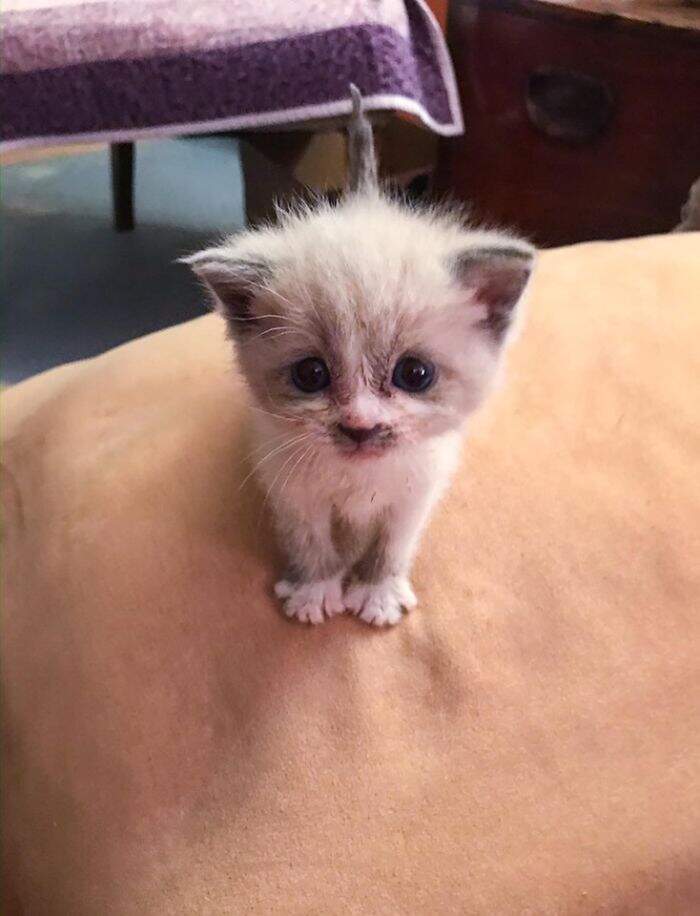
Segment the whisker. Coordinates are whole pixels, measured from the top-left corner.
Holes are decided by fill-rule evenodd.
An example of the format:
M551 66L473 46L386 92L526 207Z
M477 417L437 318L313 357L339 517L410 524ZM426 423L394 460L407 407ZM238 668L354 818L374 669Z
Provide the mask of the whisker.
M313 342L315 344L316 340L311 332L303 328L299 327L300 328L286 329L280 333L294 333Z
M296 321L292 316L275 313L268 313L266 314L254 314L247 316L231 316L231 320L241 324L250 323L255 323L264 319L273 320L282 323L274 328L267 328L259 335L253 338L254 340L275 330L280 330L295 331L299 333L307 333L302 323Z
M268 328L251 338L242 340L242 344L250 344L263 338L267 338L267 341L272 341L279 337L291 334L295 334L313 341L314 339L312 334L300 327L275 326L277 327ZM274 332L274 336L269 336Z
M304 448L304 444L302 443L287 457L277 473L266 493L260 508L256 530L259 531L260 526L265 514L265 508L269 498L280 476L291 461L302 452Z
M291 422L301 423L303 421L299 418L285 416L275 413L253 405L248 405L250 409L267 415L278 419L285 420Z
M291 479L294 472L297 468L304 460L309 453L314 447L313 441L307 448L306 450L297 460L292 466L279 491L278 497L281 497L285 488Z
M292 302L282 295L277 291L266 285L261 285L258 287L260 291L268 293L274 296L286 304L293 308L294 306Z
M265 506L278 480L283 472L289 464L298 454L304 450L304 443L297 443L298 448L295 449L285 460L281 466L267 491L261 507L261 511L264 511Z
M261 315L256 314L244 317L240 316L231 316L231 320L243 323L248 322L253 322L264 319L271 319L284 320L284 316L277 314L265 314Z
M304 290L302 292L303 297L306 302L311 308L316 316L318 320L319 324L322 324L321 316L317 308L316 304L311 297L308 291Z
M298 333L293 331L284 331L276 334L274 336L268 337L266 342L272 342L283 336L293 333Z
M289 436L289 430L286 430L271 437L254 448L245 456L245 461L249 460L257 453L263 450L274 441L278 441Z
M289 327L285 325L271 327L266 329L251 338L250 342L258 340L271 333L275 332L298 333L297 329Z
M248 481L265 462L275 455L284 450L299 444L309 438L310 433L306 433L287 441L281 445L276 447L269 452L258 462L244 479L240 485L238 491L240 492Z
M271 328L266 331L261 333L254 338L254 340L258 340L262 338L267 338L268 341L272 341L282 336L293 334L304 336L304 332L293 328Z
M260 334L256 337L260 337L275 331L291 331L296 332L296 327L290 326L286 324L282 324L269 327L260 332Z
M256 284L256 288L262 293L266 293L272 295L280 301L284 303L292 309L297 309L298 307L290 300L276 290L265 284ZM278 317L282 319L286 319L290 324L294 324L301 328L302 326L300 322L296 320L294 316L286 315L284 316L267 316L270 317Z

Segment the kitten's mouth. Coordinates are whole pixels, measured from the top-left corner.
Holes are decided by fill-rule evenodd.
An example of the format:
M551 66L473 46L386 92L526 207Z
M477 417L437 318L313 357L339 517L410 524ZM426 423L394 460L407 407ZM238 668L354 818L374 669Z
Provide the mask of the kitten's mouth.
M364 446L359 446L350 449L342 448L340 450L343 457L353 460L367 460L379 457L387 452L387 446L378 447Z
M395 443L394 437L388 437L379 441L355 443L343 441L337 441L336 446L340 454L345 458L353 460L367 460L380 457L386 454Z
M338 422L333 430L333 438L336 446L343 457L359 460L379 457L383 454L393 445L395 438L394 431L389 425L379 424L372 427L350 426Z

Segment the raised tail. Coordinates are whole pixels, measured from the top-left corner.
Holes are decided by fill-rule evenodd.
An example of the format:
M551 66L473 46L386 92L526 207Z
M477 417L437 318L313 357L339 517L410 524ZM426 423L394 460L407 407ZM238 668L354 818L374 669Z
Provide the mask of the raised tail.
M378 185L377 163L372 126L364 113L361 93L355 84L349 84L353 107L347 130L348 145L347 150L348 161L347 184L347 193L360 193L375 190Z

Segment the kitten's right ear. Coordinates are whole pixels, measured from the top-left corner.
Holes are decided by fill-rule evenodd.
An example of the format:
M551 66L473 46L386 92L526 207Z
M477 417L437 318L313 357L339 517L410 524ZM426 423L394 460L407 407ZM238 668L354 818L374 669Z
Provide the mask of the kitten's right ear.
M267 281L271 275L270 266L265 262L234 257L221 249L213 248L182 258L180 262L188 265L205 285L211 296L213 307L227 319L232 330L238 334L254 327L256 320L252 305L256 293Z

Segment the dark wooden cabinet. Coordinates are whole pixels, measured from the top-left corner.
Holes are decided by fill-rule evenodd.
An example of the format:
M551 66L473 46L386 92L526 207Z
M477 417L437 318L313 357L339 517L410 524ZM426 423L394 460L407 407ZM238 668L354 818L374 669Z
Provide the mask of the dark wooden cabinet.
M625 17L618 12L635 4L592 2L559 3L526 0L452 0L447 31L463 103L466 126L465 136L443 141L436 178L437 191L452 193L471 204L476 220L515 227L543 246L593 239L606 239L668 231L677 223L691 184L700 174L700 9L660 10L657 16Z

